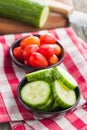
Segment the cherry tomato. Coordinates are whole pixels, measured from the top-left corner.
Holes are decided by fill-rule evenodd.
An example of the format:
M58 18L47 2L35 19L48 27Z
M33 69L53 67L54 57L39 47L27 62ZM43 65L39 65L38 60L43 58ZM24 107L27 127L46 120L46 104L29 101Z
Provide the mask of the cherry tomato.
M59 60L57 56L55 54L53 55L52 56L48 58L48 63L49 65L53 65L59 62L57 61Z
M31 54L29 60L29 64L34 67L43 68L47 67L48 65L48 63L45 57L41 54L37 52L35 52Z
M16 58L20 61L23 61L23 50L21 46L19 46L13 49L13 54L15 57Z
M46 33L48 34L44 34L40 36L40 43L43 44L54 44L56 41L56 39L54 35L50 33Z
M46 57L49 57L53 55L54 54L58 55L60 52L60 46L56 44L45 44L41 46L40 47L38 51L40 53Z
M33 44L37 44L39 46L40 45L40 41L39 37L35 36L27 36L29 37L25 37L21 42L20 45L24 48L28 45Z
M36 52L39 48L37 44L32 44L30 45L29 45L24 48L23 55L24 59L28 59L30 55L34 52Z
M61 48L58 44L54 44L54 46L56 49L56 50L55 54L58 55L61 53L62 49Z

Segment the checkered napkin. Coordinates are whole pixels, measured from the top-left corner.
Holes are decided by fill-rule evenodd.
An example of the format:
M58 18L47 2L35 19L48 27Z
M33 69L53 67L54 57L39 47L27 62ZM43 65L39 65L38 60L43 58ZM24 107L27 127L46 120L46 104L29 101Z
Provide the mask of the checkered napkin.
M55 116L52 118L48 118L38 119L30 112L25 109L20 103L17 96L17 90L18 84L25 75L27 73L23 69L18 67L15 63L13 63L9 54L9 49L12 43L15 40L19 38L27 35L31 33L16 34L0 36L0 122L10 122L11 126L13 130L87 130L87 44L76 35L72 28L60 28L62 29L45 30L33 33L34 34L42 34L46 32L49 32L54 34L56 38L60 40L62 45L65 49L66 53L63 62L59 65L68 71L75 79L77 82L81 92L81 96L79 104L77 105L75 109L68 112L64 113L64 115L59 114Z

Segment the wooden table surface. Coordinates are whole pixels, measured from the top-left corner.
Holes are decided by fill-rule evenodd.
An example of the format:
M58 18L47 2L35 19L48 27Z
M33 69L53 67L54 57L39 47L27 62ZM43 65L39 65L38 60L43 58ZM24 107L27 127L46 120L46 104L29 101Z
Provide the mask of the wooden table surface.
M87 41L87 27L82 27L78 25L73 24L69 25L72 27L79 37L85 41L86 43ZM75 9L82 11L87 13L87 0L79 0L77 3L77 0L72 0L75 7ZM0 130L11 130L9 123L1 123L0 126Z

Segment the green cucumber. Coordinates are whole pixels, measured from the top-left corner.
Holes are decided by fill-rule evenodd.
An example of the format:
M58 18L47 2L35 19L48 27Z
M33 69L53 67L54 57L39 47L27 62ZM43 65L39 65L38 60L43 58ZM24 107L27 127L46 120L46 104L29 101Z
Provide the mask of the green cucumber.
M28 105L33 108L36 108L44 105L48 102L50 95L51 97L51 91L50 86L47 82L40 80L42 81L34 81L26 84L22 89L20 95L21 93L21 99Z
M45 69L36 71L31 73L26 74L26 79L27 77L28 82L39 80L43 80L47 82L51 82L54 81L54 69L52 68L48 68L50 69Z
M57 66L54 68L55 72L55 79L57 79L61 81L62 81L62 83L66 85L68 88L73 89L74 89L78 86L76 80L66 71L62 68L58 66Z
M41 28L42 27L43 27L46 22L46 21L48 17L49 11L49 7L39 2L37 2L33 0L0 0L0 16L7 18L14 19L28 24L33 26Z
M76 96L75 91L68 88L61 83L60 85L60 82L57 81L59 80L55 80L52 84L52 89L54 97L55 100L59 107L62 107L60 108L64 109L68 108L74 105L76 101Z

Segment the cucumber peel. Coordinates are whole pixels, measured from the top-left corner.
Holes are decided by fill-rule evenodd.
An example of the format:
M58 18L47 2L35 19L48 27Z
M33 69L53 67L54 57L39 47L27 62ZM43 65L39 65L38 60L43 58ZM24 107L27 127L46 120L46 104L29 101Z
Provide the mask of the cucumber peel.
M48 69L46 69L35 71L36 72L26 74L26 79L27 77L28 82L39 80L43 80L49 82L55 81L54 80L54 69L52 68Z

